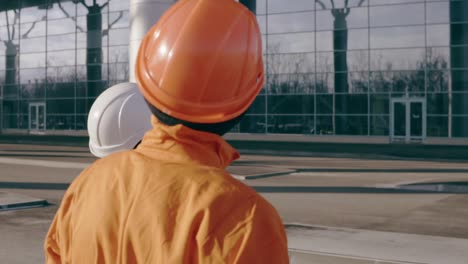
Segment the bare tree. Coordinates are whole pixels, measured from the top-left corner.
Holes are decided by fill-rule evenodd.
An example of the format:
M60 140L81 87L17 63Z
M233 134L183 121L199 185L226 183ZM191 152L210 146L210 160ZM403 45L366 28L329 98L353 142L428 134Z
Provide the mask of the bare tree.
M5 13L7 24L6 29L7 27L7 38L3 41L6 48L6 56L5 54L6 59L5 63L6 71L5 85L7 86L16 85L17 73L16 74L17 69L18 53L18 44L14 43L16 32L16 26L19 19L19 10L13 10L14 16L12 24L10 24L9 16L8 15L8 11L5 11ZM27 38L30 33L34 28L37 22L33 22L30 28L20 37ZM9 92L14 92L14 90L9 90L5 93L9 94ZM45 16L40 20L44 21L46 18Z
M17 70L18 64L18 53L19 45L15 43L14 39L17 39L16 34L18 34L16 27L19 20L19 10L13 10L13 20L11 24L10 22L9 11L5 11L7 33L7 37L3 41L6 48L5 55L5 72L4 89L2 92L2 96L18 96ZM5 103L2 103L2 111L0 113L3 117L3 111L10 112L14 107ZM33 22L30 28L20 37L27 38L30 33L34 28L37 22ZM13 125L14 119L1 120L3 122L10 123L9 127ZM17 125L20 120L16 119ZM42 19L43 20L47 19L44 16ZM3 127L3 124L0 124L0 127Z
M348 37L347 18L351 11L349 4L349 0L345 0L344 7L340 8L336 7L334 0L330 0L331 4L331 13L334 18L334 29L333 33L334 53L334 76L335 92L340 93L348 93L349 91L347 58L348 42ZM336 129L336 133L343 133L346 129L347 125L347 121L345 117L338 117L339 120L335 120ZM347 109L347 105L346 100L342 100L340 106L335 105L335 107L339 107L342 109ZM315 0L318 5L320 5L323 10L326 10L326 5L320 0ZM365 2L362 0L357 5L359 8Z
M73 0L73 3L80 4L86 8L88 12L87 17L87 30L86 28L87 36L86 61L87 68L86 79L88 81L86 92L89 99L86 107L88 111L94 100L93 98L99 95L105 87L105 83L102 82L102 66L103 62L102 45L102 38L108 35L110 30L123 16L123 11L119 11L119 16L109 24L108 29L102 30L102 10L109 5L110 0L100 6L96 0L92 0L92 4L88 5L85 0ZM76 22L76 19L68 14L61 6L59 1L58 3L63 13L69 18ZM77 25L77 29L81 31L85 30Z

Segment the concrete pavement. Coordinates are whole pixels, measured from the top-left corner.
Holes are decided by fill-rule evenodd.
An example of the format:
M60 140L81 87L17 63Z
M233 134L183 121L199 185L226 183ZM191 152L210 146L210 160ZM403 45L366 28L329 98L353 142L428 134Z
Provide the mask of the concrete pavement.
M375 192L376 188L393 188L401 184L446 181L468 182L468 165L462 162L444 161L418 161L351 158L328 158L255 155L245 155L228 170L240 176L270 174L271 177L248 178L243 182L255 188L276 207L286 225L292 250L291 263L462 263L468 256L460 253L468 240L468 194L402 192ZM53 205L41 208L0 212L0 234L7 239L0 241L0 258L7 263L42 263L42 241L66 187L79 173L82 167L95 160L85 148L50 146L18 145L0 145L0 192L20 194L47 200ZM433 262L441 259L418 253L425 251L435 252L445 258L445 262ZM413 251L422 258L396 258L402 256L414 256L404 250ZM424 242L438 240L438 244L427 244ZM389 236L394 247L387 246ZM300 242L304 236L311 240ZM350 254L350 252L364 252L361 254ZM384 255L375 255L378 250Z

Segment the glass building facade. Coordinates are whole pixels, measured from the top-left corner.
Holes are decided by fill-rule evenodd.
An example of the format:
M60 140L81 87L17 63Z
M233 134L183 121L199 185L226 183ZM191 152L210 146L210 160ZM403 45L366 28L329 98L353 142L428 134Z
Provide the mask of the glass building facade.
M264 88L242 121L232 132L251 133L390 137L396 140L421 139L426 137L449 138L468 138L468 0L291 0L256 0L256 13L263 36L266 82ZM56 131L85 130L88 109L98 94L111 85L128 80L129 0L91 1L23 0L0 4L0 48L1 122L3 132L13 129Z
M0 6L0 44L1 128L4 133L13 130L47 131L62 130L86 130L87 114L94 100L105 88L117 83L128 81L128 55L129 23L128 0L96 1L83 0L79 1L57 0L24 0L20 1L1 1Z

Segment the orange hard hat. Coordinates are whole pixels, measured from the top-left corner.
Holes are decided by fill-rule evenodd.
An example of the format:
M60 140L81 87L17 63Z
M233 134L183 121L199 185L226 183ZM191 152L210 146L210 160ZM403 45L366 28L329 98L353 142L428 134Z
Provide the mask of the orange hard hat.
M149 31L141 43L136 63L136 76L141 91L146 100L161 111L172 117L195 123L220 123L234 118L246 111L260 91L264 83L264 72L262 54L261 34L254 14L241 4L231 0L182 0L175 3Z

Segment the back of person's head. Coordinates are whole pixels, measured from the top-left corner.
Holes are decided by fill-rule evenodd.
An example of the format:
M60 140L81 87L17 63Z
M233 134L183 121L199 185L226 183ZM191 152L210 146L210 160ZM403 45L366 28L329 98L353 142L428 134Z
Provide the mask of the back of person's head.
M94 102L89 113L88 120L89 147L92 154L98 157L103 157L118 151L133 149L141 140L146 131L151 130L151 113L135 83L120 83L105 90Z
M167 125L182 124L194 129L222 135L236 125L260 91L264 83L261 34L254 14L241 4L233 0L182 0L176 2L149 31L141 43L136 64L136 75L140 89L152 112L161 122Z

